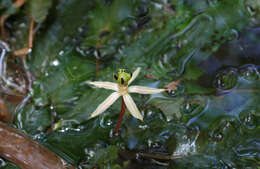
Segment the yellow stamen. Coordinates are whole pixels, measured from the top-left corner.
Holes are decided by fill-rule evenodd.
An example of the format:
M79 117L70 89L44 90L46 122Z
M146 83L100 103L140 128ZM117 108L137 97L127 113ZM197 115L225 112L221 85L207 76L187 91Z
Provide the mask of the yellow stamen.
M128 85L124 85L118 84L118 88L119 90L118 91L122 96L128 94Z

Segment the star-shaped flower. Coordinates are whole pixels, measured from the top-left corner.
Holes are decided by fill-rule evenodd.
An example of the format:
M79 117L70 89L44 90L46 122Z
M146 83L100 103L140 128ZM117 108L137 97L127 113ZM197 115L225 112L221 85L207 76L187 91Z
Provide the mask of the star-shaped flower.
M102 88L113 90L115 91L104 100L91 115L90 118L96 117L102 113L107 109L121 96L123 97L125 103L127 108L129 111L134 117L143 121L143 118L135 103L129 93L150 94L155 94L163 92L167 90L168 89L161 89L153 88L142 86L127 86L129 85L133 82L138 75L141 69L139 66L134 72L132 75L131 79L125 84L124 85L119 83L105 82L100 81L88 82L88 83L97 87Z

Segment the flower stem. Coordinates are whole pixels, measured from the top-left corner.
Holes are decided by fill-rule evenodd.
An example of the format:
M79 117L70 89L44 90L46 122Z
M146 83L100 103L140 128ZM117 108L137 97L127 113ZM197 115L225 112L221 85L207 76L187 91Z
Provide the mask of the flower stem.
M96 58L96 78L98 76L99 68L99 60L100 59Z
M115 134L119 131L121 124L125 111L126 106L124 101L123 98L124 97L120 97L122 98L121 103L121 109L117 124L114 130L113 134Z

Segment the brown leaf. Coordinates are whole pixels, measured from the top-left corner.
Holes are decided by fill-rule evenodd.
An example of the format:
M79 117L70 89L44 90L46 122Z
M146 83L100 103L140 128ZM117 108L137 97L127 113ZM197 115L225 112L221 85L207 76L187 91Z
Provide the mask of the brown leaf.
M16 164L23 169L75 169L74 167L67 163L55 154L44 147L40 144L16 129L9 126L1 122L0 123L0 156Z
M177 90L177 88L178 84L182 81L181 80L177 80L177 81L170 82L169 84L165 85L165 88L172 90Z

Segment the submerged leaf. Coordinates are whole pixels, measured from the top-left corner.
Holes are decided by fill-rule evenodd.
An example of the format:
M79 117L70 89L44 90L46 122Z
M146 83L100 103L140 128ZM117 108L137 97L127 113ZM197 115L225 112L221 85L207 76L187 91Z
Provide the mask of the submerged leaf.
M30 13L33 19L38 23L42 23L46 18L48 14L50 8L51 8L53 1L51 0L30 0L28 1L29 9Z
M259 33L257 17L259 13L257 9L258 4L251 0L208 1L204 0L190 1L141 1L137 0L89 1L69 0L65 1L39 0L28 0L26 8L21 8L5 22L10 49L17 49L27 46L30 14L38 23L35 28L34 46L31 53L24 59L11 57L11 51L3 62L14 66L10 72L26 72L15 76L8 76L19 84L20 77L26 78L24 85L28 86L26 99L18 106L5 101L9 93L0 88L3 99L9 112L16 113L15 126L34 138L67 161L82 169L93 168L134 168L138 169L193 168L257 168L259 164L259 104ZM108 109L104 109L109 105L101 106L96 114L107 111L98 117L90 119L91 114L112 92L99 88L92 87L87 83L93 81L110 81L112 73L123 67L131 71L138 67L142 68L133 73L132 79L140 72L142 78L136 78L136 84L145 86L154 87L169 85L173 92L156 94L150 96L134 94L124 96L131 114L140 119L130 118L126 115L117 136L112 136L113 129L115 128L120 110L120 101L115 101L118 95L109 98L109 103L116 102ZM164 90L132 86L128 92L158 93ZM16 1L2 0L0 3L4 13L10 9L11 3ZM102 86L116 91L115 85L106 84ZM51 127L60 124L59 128L52 132ZM12 166L7 163L6 168Z

